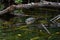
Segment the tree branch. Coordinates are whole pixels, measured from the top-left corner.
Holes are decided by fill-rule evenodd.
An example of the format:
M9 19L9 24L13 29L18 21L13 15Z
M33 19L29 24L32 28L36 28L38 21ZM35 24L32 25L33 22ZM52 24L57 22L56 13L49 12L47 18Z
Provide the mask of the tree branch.
M0 10L0 15L4 14L5 13L13 11L15 9L27 9L35 7L51 7L60 8L60 3L50 2L45 1L38 3L34 3L24 4L12 5L5 9L1 11Z

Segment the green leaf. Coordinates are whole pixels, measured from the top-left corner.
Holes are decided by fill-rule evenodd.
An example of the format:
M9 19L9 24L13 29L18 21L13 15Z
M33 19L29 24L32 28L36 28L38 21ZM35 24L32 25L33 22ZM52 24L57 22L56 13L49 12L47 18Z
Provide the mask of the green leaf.
M23 1L21 0L15 0L15 3L21 3Z

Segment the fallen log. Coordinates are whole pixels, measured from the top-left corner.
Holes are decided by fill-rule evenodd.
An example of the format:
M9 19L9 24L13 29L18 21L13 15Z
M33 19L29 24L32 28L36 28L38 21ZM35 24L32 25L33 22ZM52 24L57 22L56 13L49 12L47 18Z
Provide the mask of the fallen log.
M24 4L12 5L1 11L0 10L0 15L4 14L5 13L10 12L16 9L27 9L35 7L51 7L60 8L60 3L52 2L51 2L43 1L45 2L33 3Z

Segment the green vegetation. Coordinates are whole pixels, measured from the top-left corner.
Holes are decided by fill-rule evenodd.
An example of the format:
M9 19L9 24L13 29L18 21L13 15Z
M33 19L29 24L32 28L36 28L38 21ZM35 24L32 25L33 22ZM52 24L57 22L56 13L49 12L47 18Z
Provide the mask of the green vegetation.
M0 20L0 40L60 40L60 28L59 28L52 29L54 28L48 28L51 33L51 35L47 34L45 30L43 29L38 29L36 25L36 28L35 26L27 25L20 25L22 26L18 25L13 25L15 24L22 23L20 22L24 23L26 18L30 18L29 17L25 17L19 18L20 17L15 17L13 18L12 18L8 21ZM32 11L30 10L26 11L28 10L26 9L15 10L14 13L20 13L24 11L24 13L29 15L33 15L33 17L37 17L35 18L39 17L43 18L44 20L39 20L38 19L38 23L42 23L47 24L48 22L48 20L45 20L45 19L45 18L52 19L49 17L53 16L52 13L56 13L58 11L56 10L54 11L53 9L49 9L46 15L45 11L44 13L43 11L48 10L44 8L45 9L41 8L37 8L39 9L32 9ZM17 0L14 2L19 3L23 2L21 1L23 0ZM0 10L4 9L3 8L2 4L0 4ZM54 16L56 16L55 14ZM1 8L1 6L2 6L2 7ZM42 9L42 10L41 11L41 9ZM52 12L52 10L53 10L53 11ZM50 13L52 14L49 14ZM37 22L37 21L36 20L36 22ZM34 25L34 24L33 23L33 25Z

